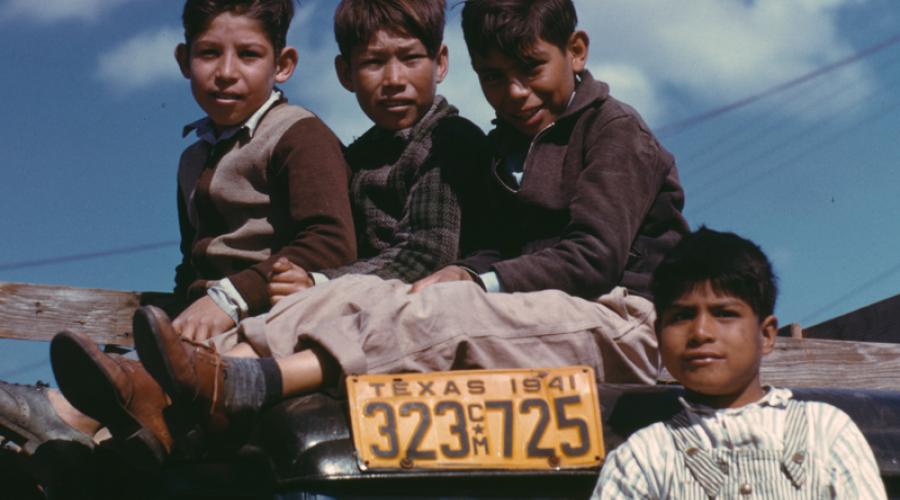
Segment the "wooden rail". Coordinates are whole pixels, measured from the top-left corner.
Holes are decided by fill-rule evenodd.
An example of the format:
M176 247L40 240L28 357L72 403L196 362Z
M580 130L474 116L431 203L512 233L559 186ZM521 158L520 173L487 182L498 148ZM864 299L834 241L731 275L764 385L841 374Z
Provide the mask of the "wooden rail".
M110 290L0 282L0 338L49 341L56 333L65 330L86 334L97 343L129 346L133 345L132 330L132 315L140 304L164 301L170 294L127 292Z
M35 340L48 340L61 330L85 333L97 343L132 346L131 319L134 311L140 304L164 302L172 296L168 294L128 292L96 289L0 282L0 338ZM777 337L775 350L763 360L762 381L768 384L791 387L821 387L900 390L900 344ZM660 377L662 382L673 382L672 377L664 370Z
M764 384L791 387L823 387L828 388L900 390L900 344L777 337L774 351L764 358L761 369L761 379ZM664 370L660 377L661 382L675 382L670 374Z

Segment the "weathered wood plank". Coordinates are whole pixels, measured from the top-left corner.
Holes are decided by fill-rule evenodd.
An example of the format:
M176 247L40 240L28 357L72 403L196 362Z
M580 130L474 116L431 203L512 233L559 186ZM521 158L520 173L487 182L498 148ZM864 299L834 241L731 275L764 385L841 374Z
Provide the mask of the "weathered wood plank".
M149 299L157 299L168 294L131 292L21 283L0 283L0 338L35 340L50 340L58 331L66 330L86 334L97 343L129 346L133 344L131 329L132 316L137 307Z
M900 390L900 348L899 344L777 337L774 351L764 358L761 370L761 379L764 384L786 387L829 387L834 388ZM666 370L660 376L660 381L675 382Z
M146 303L163 303L171 298L171 294L130 292L96 289L0 282L0 338L35 340L49 340L61 329L84 333L98 343L128 346L132 345L131 318L138 305ZM762 377L764 383L790 387L825 387L900 390L900 344L778 337L775 350L763 360ZM673 378L664 370L660 377L661 382L674 382Z

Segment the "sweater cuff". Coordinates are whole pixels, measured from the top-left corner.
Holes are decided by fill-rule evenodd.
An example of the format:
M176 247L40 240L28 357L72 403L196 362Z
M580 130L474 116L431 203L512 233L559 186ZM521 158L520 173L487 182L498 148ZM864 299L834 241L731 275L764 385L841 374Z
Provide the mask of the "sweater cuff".
M492 271L488 271L490 272L483 273L479 275L479 278L482 283L484 288L486 292L491 293L500 293L504 291L496 272Z
M207 290L207 294L221 309L227 313L236 324L247 315L249 307L240 294L228 278L225 278L216 283Z
M469 275L473 282L474 282L483 290L488 291L486 285L481 276L481 275L474 270L468 267L464 266L457 266L465 271Z
M256 315L268 310L270 305L270 300L267 289L268 283L261 273L251 267L228 277L231 283L245 302L247 306L247 314L252 315Z

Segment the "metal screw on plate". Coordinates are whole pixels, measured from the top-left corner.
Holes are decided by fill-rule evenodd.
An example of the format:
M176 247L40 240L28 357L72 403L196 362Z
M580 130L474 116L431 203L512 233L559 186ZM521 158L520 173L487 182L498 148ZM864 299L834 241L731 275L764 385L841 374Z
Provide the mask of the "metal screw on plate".
M554 455L547 458L550 467L555 468L559 468L560 464L560 458Z
M409 469L413 468L414 464L412 460L407 457L403 457L400 462L400 466L405 469Z

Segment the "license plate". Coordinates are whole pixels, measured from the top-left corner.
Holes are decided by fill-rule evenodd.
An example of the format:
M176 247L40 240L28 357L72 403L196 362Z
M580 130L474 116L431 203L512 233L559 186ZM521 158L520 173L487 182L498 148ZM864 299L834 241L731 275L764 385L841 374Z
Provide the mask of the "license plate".
M480 370L390 375L364 375L347 377L347 384L354 443L361 469L530 469L541 470L597 467L604 457L599 406L593 368L584 366L546 369Z

